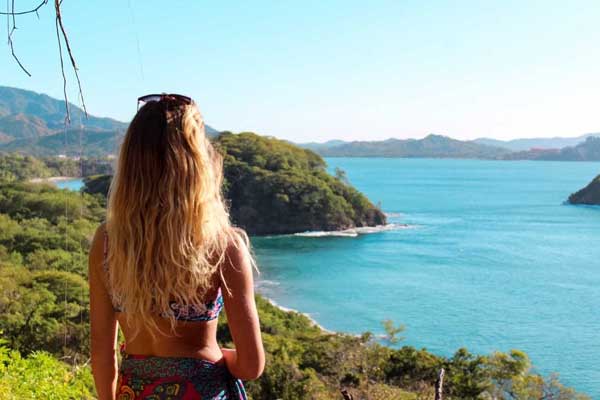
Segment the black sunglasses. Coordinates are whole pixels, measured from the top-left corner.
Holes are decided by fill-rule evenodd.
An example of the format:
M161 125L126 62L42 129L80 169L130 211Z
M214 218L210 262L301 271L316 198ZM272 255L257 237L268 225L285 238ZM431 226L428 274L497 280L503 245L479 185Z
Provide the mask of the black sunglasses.
M164 101L169 103L172 105L189 105L193 103L193 101L190 97L177 94L171 94L164 93L160 94L151 94L139 97L137 105L138 112L141 105L151 102L159 102Z

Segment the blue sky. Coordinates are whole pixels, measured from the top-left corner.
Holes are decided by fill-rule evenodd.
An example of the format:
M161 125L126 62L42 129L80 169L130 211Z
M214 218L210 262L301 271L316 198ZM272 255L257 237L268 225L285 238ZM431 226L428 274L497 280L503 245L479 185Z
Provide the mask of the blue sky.
M129 0L81 1L66 0L63 4L63 17L79 67L88 109L93 114L129 121L136 109L136 98L143 94L166 91L192 95L209 124L220 130L247 130L296 141L350 140L419 137L434 133L465 139L484 136L502 138L545 136L571 136L600 131L600 4L597 0L445 1L235 1L230 2ZM19 18L14 39L17 53L33 75L30 79L11 59L8 47L0 53L0 84L40 91L61 99L62 91L52 7L47 5L40 13L40 19L30 15ZM69 75L69 96L77 103L75 80ZM17 9L36 4L37 0L16 0Z

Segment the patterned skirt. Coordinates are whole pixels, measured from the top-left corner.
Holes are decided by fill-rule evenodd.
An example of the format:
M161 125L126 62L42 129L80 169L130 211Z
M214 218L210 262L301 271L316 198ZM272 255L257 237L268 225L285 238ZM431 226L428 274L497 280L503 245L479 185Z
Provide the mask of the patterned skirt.
M157 400L248 400L242 382L231 375L225 365L221 365L201 359L190 358L131 355L123 352L123 356L119 371L119 377L117 387L117 400L136 400L140 399Z

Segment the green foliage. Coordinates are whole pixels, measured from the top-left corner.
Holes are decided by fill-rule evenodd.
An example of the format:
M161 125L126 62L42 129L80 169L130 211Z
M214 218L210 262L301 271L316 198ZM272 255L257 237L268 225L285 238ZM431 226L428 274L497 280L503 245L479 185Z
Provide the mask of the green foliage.
M81 159L58 157L45 157L42 160L51 171L53 176L84 177L100 174L113 174L112 162L109 158L90 158L86 157Z
M5 154L0 153L0 182L10 182L34 178L43 178L51 176L51 170L41 161L33 157L15 153Z
M392 320L388 319L383 321L382 322L383 326L386 333L386 341L391 344L395 344L399 341L405 338L396 336L406 330L404 325L395 326Z
M90 369L86 367L71 366L59 361L46 352L35 352L24 358L15 350L10 350L4 346L0 346L0 400L19 400L24 399L37 400L53 400L94 399L93 382Z
M0 288L0 329L11 348L26 354L42 349L60 356L68 355L74 361L86 359L89 351L87 264L89 242L104 213L99 199L88 195L57 189L50 185L17 182L0 184Z
M100 220L105 212L100 201L96 197L79 194L68 190L58 190L52 185L17 182L19 183L0 183L0 213L6 214L15 219L31 219L39 217L47 220L54 225L61 219L68 223L72 223L75 219Z
M10 347L26 354L42 349L58 355L66 354L79 360L85 359L89 350L89 325L89 294L86 280L79 275L67 272L52 270L31 272L24 267L5 267L0 270L0 282L3 288L0 297L0 328Z
M336 230L359 226L385 224L384 214L371 204L367 198L351 186L343 178L332 176L326 172L324 160L312 151L300 148L285 141L264 137L251 133L234 134L225 132L215 139L215 144L224 154L225 194L231 203L230 213L234 222L254 234L266 234L289 233L313 230Z

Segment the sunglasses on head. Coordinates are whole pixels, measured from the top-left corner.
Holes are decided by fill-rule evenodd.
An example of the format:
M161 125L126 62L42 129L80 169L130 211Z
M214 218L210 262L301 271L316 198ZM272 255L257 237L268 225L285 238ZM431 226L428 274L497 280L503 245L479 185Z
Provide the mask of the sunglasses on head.
M166 102L169 104L177 106L178 105L189 105L193 103L192 98L185 96L177 94L171 94L164 93L160 94L151 94L139 97L137 105L138 111L139 111L140 106L150 102Z

